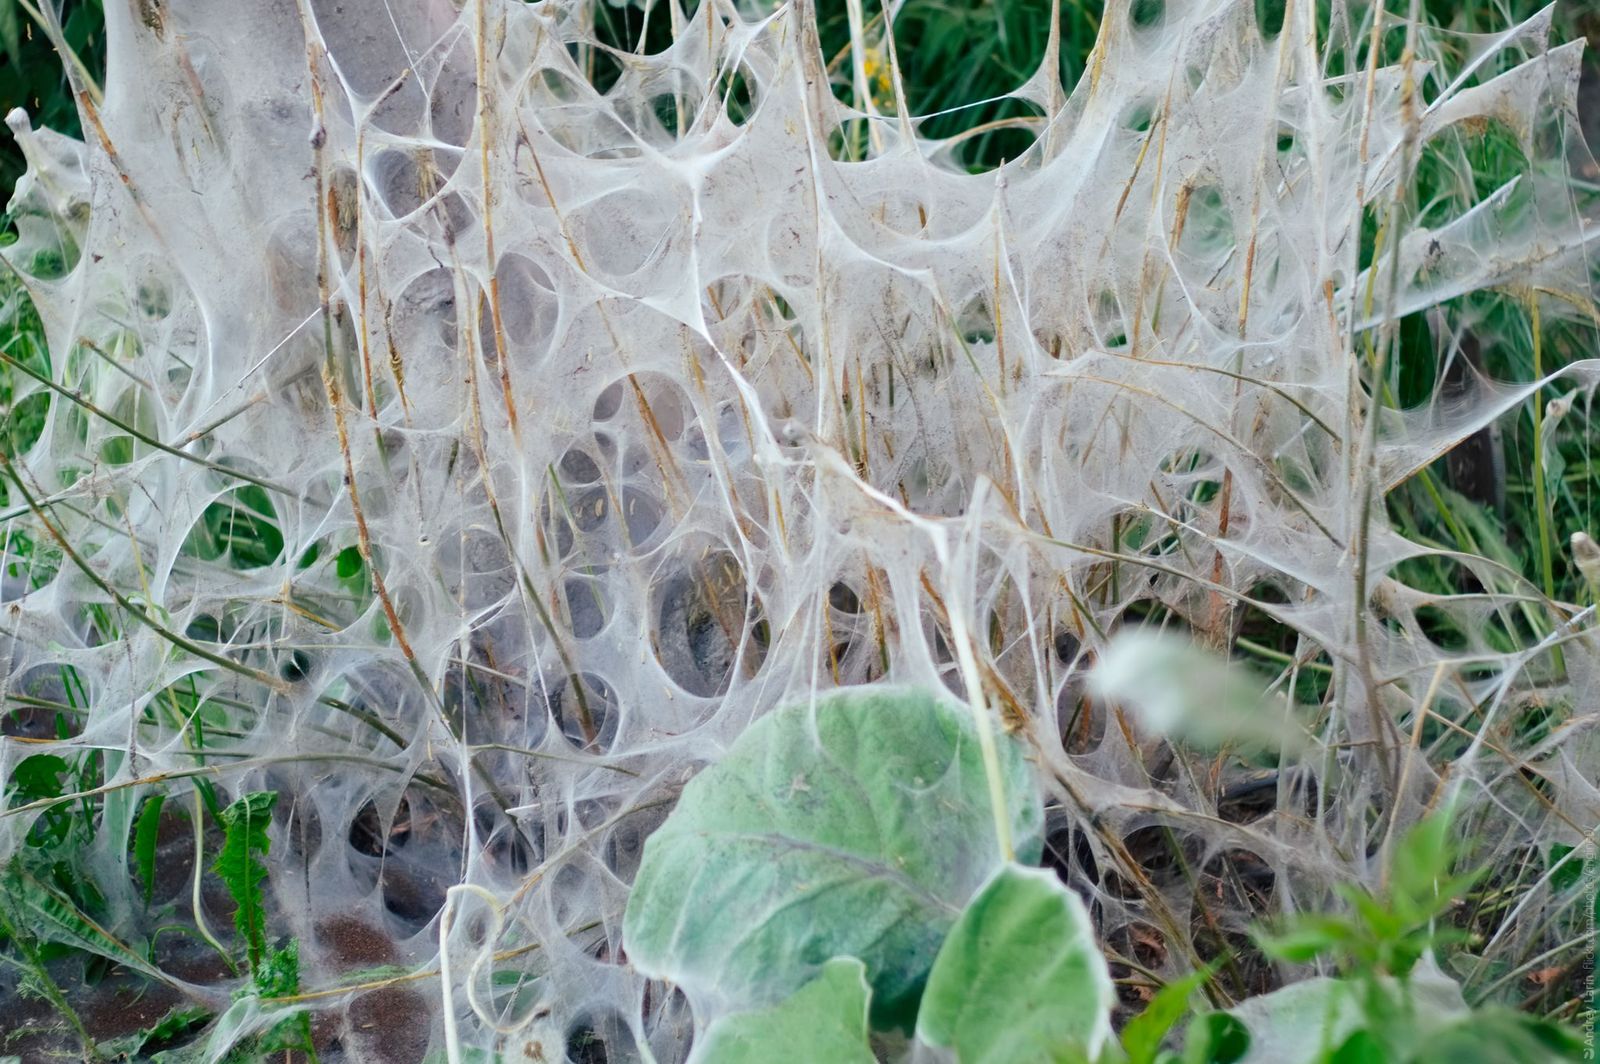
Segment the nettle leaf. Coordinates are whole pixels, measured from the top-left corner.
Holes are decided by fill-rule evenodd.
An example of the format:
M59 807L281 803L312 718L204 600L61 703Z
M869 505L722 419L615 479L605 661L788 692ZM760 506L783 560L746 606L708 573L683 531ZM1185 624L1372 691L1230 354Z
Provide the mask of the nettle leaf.
M694 1064L766 1064L774 1060L827 1061L831 1064L871 1064L875 1061L867 1040L870 991L862 962L852 957L839 957L825 963L818 977L772 1007L727 1015L709 1026L703 1047L694 1055Z
M1114 1000L1110 974L1095 942L1092 922L1080 899L1047 871L1013 865L1004 866L970 903L941 947L929 977L917 1021L917 1037L927 1045L953 1049L961 1064L1015 1064L1095 1057L1111 1035L1110 1013Z
M267 854L270 844L267 832L272 810L278 797L276 792L252 792L241 797L221 811L220 817L225 830L225 842L211 870L221 877L236 905L235 924L246 945L250 969L254 972L260 965L265 945L264 895L259 883L269 874L259 858Z
M858 956L866 963L877 1023L908 1023L940 943L968 900L1000 863L986 779L971 718L963 709L914 688L877 687L849 690L778 710L747 729L721 761L687 784L674 813L647 841L624 921L624 946L639 971L680 985L711 1011L772 1004L801 987L833 956ZM1042 811L1020 743L1000 736L1001 787L1019 860L1038 859Z

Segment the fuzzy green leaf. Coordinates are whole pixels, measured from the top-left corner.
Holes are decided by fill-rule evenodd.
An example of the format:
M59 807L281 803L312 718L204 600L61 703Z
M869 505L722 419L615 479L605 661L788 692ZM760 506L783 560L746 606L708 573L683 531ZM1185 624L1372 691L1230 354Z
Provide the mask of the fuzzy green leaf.
M879 1023L907 1023L943 937L967 901L1000 863L986 779L971 717L965 710L917 689L875 687L851 690L778 710L750 727L721 760L687 785L673 814L648 840L624 919L624 942L638 970L678 984L713 1009L770 1005L800 988L836 955L862 958L874 992L874 1018ZM1016 850L1025 861L1037 858L1042 811L1019 743L1000 737L1001 786Z
M1065 1055L1070 1059L1093 1058L1110 1037L1110 1013L1114 1000L1110 974L1097 947L1090 918L1080 899L1047 871L1007 865L974 897L944 942L929 977L917 1021L917 1035L925 1044L953 1049L960 1064L1050 1064Z
M707 1033L704 1048L695 1056L696 1064L763 1064L778 1060L829 1062L833 1064L872 1064L874 1058L867 1041L869 991L862 962L854 958L838 957L824 964L819 976L774 1007L731 1014L713 1023Z
M277 792L252 792L241 797L220 812L225 832L224 845L211 869L222 879L236 905L235 924L246 944L249 966L253 973L260 967L265 945L264 895L259 883L269 874L259 858L267 854L270 844L267 832L272 810L277 800Z

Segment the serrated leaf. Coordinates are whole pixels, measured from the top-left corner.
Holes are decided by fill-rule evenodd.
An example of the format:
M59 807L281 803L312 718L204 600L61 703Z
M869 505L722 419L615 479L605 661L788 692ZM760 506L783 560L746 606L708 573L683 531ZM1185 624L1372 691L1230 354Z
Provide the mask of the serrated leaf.
M264 997L288 996L299 993L299 965L298 942L291 939L283 948L270 951L255 974L255 981L258 992Z
M720 762L686 785L674 814L648 840L624 919L624 946L640 972L680 984L709 1011L771 1004L794 992L834 956L860 956L867 968L877 1022L907 1022L943 937L971 896L1000 863L986 777L968 712L916 689L876 687L849 690L778 710L747 729ZM1040 850L1041 807L1019 743L1000 737L1001 784L1013 838L1021 859L1035 860Z
M149 904L152 898L155 872L155 854L160 818L166 795L158 794L147 800L138 817L135 828L134 849L136 865L143 888L145 904Z
M225 830L225 842L212 869L223 881L236 905L235 924L246 944L249 966L253 973L260 967L265 945L264 895L259 883L268 876L267 870L258 857L266 855L270 845L267 829L278 796L276 792L252 792L241 797L221 811L220 818Z
M64 894L21 869L14 862L7 870L5 878L7 901L15 909L18 918L15 922L41 941L59 944L98 955L170 986L172 980L86 915Z
M1400 899L1421 901L1432 897L1437 880L1448 875L1454 848L1450 833L1451 817L1446 813L1436 813L1417 822L1402 835L1394 849L1390 876L1392 893Z
M969 903L942 946L930 974L917 1019L917 1037L928 1045L953 1049L960 1064L1049 1064L1064 1054L1092 1058L1109 1038L1113 988L1105 962L1096 945L1091 920L1080 899L1049 872L1011 864L1002 868Z
M766 1064L779 1060L828 1062L832 1064L873 1064L874 1058L867 1041L870 991L862 962L854 958L838 957L824 964L819 976L776 1005L767 1008L730 1014L711 1024L702 1047L692 1057L693 1064Z

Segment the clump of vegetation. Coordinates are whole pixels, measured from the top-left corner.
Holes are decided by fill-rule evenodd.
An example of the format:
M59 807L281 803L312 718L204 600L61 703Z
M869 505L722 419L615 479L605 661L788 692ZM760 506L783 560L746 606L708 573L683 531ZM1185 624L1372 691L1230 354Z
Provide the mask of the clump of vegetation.
M0 997L22 1017L0 1046L25 1058L679 1061L939 1059L1153 1064L1578 1059L1595 1024L1597 572L1595 173L1574 118L1581 20L1525 4L1297 5L1264 0L909 0L896 6L720 0L224 5L26 1L0 18L0 83L14 135L0 320Z

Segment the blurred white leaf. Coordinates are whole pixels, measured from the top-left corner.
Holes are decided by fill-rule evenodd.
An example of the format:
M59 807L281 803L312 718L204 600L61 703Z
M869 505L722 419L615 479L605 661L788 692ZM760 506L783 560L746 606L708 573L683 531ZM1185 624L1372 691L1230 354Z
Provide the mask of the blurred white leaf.
M1113 639L1088 677L1090 689L1098 698L1130 706L1147 729L1204 746L1240 744L1278 749L1298 746L1304 738L1285 697L1266 693L1263 684L1245 668L1206 651L1182 636L1137 627L1124 630Z

